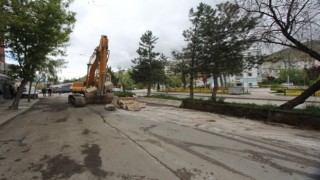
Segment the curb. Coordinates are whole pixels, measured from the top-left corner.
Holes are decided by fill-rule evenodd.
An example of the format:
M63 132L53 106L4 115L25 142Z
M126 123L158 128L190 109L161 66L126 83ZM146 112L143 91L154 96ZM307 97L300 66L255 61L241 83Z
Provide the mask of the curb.
M31 101L26 108L24 105L22 109L21 107L17 110L9 110L8 108L8 111L12 111L5 114L0 116L0 126L1 126L7 123L14 118L28 110L35 104L40 100L38 99ZM20 103L21 106L24 103Z
M175 107L181 107L182 103L182 101L176 100L158 99L160 98L150 98L138 97L137 100L145 103L154 104L163 105Z

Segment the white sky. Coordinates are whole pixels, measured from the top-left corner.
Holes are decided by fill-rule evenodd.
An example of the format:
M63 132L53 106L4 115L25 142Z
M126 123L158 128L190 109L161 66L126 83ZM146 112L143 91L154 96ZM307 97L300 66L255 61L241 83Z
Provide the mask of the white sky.
M69 46L66 48L67 56L63 58L68 62L66 68L61 69L58 75L60 80L76 78L85 76L87 72L87 64L95 48L99 43L101 35L107 35L109 40L109 45L110 55L108 65L112 67L113 71L117 70L119 66L123 69L129 68L133 65L131 60L138 56L136 52L139 46L140 38L147 30L151 30L154 36L159 38L155 46L155 52L164 53L167 57L171 57L171 50L180 50L185 44L182 32L191 26L188 15L190 8L196 8L201 1L214 7L217 4L227 0L74 0L70 7L70 11L76 12L76 22L73 31L70 36ZM6 56L6 63L16 63L15 61Z
M118 67L127 68L132 66L131 60L137 56L137 51L141 35L148 30L151 30L155 36L159 38L155 47L155 51L163 53L167 56L170 56L171 51L177 49L181 49L185 43L182 34L183 31L190 27L190 23L188 17L188 13L191 8L195 8L201 2L214 6L224 0L75 0L70 7L70 10L77 13L76 17L77 21L70 39L70 45L67 49L67 55L64 59L68 61L67 68L63 69L59 76L63 79L79 78L86 74L87 64L90 56L93 52L94 48L98 45L101 35L107 35L109 39L109 45L110 55L108 64L115 71Z

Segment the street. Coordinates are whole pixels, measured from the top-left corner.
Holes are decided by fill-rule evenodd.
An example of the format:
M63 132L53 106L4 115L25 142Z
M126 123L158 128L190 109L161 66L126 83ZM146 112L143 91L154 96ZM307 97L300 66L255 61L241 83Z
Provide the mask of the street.
M0 127L0 179L75 179L151 179L168 180L181 179L185 180L194 179L291 179L320 179L320 132L316 131L296 129L285 125L271 124L240 118L229 117L211 113L195 111L167 106L147 104L146 108L136 112L122 110L112 111L106 111L103 105L88 105L82 108L76 108L67 103L67 96L55 94L51 97L43 98L29 110Z

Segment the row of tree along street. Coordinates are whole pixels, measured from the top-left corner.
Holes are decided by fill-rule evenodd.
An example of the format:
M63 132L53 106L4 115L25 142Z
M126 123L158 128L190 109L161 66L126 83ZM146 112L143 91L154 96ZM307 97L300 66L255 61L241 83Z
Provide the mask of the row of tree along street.
M189 16L192 26L182 33L187 45L181 50L172 52L173 60L172 65L169 71L180 74L185 89L187 81L186 78L189 77L190 98L193 99L193 86L194 79L200 75L203 77L213 77L214 83L212 94L212 100L216 101L216 95L218 88L218 78L238 74L244 70L262 63L265 59L258 50L255 54L253 47L260 47L260 45L272 45L288 47L305 53L316 60L320 61L320 53L310 47L307 43L303 43L312 35L314 39L320 39L319 33L316 33L319 28L318 24L320 21L320 2L316 0L298 1L275 1L263 0L259 1L243 0L238 0L233 3L229 2L218 4L215 8L201 2L196 9L190 9ZM165 70L168 71L165 67L167 59L164 55L153 50L158 38L153 35L151 31L147 31L141 38L137 52L140 56L132 61L135 65L132 70L131 74L132 78L135 82L141 82L147 85L149 96L151 84L154 84L165 81ZM320 89L320 79L318 78L314 83L299 96L280 106L282 109L291 109L300 104L304 103L305 100Z
M154 36L151 31L147 31L142 35L137 52L139 56L132 60L134 66L129 74L135 83L144 83L148 88L148 96L152 84L164 82L169 73L180 73L183 84L186 88L186 78L189 77L190 98L193 99L193 80L200 75L204 77L212 77L214 81L214 87L212 93L212 100L216 100L216 93L218 89L218 78L237 74L246 69L261 63L265 58L259 53L255 53L257 48L261 49L261 45L272 45L288 47L301 51L320 62L320 53L304 42L311 38L319 40L320 2L316 0L297 1L293 0L283 1L262 0L258 1L246 0L234 0L236 1L221 3L214 7L201 3L195 8L190 9L189 14L191 26L181 33L187 43L184 48L172 52L173 59L171 68L167 68L168 58L164 55L154 50L158 37ZM0 15L1 19L0 28L0 42L4 42L5 46L11 50L10 55L19 63L11 67L11 77L23 79L20 86L24 87L28 82L39 81L44 78L57 79L56 74L58 69L64 67L65 60L57 58L64 54L64 48L75 23L75 13L68 11L71 0L40 1L28 0L21 1L13 0L0 0ZM280 106L284 109L291 109L303 102L320 88L320 80L318 79L299 96ZM22 92L19 91L11 107L17 109ZM122 69L119 73L123 73Z

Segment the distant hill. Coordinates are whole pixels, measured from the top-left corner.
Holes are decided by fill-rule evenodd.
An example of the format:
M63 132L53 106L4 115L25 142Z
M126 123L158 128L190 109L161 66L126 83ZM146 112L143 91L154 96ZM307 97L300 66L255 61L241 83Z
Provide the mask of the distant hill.
M274 53L273 53L269 55L265 58L265 61L270 62L277 62L280 60L288 59L294 61L309 60L314 59L307 54L298 50L291 48L287 48ZM316 40L318 41L305 42L304 44L316 51L320 53L320 40Z

